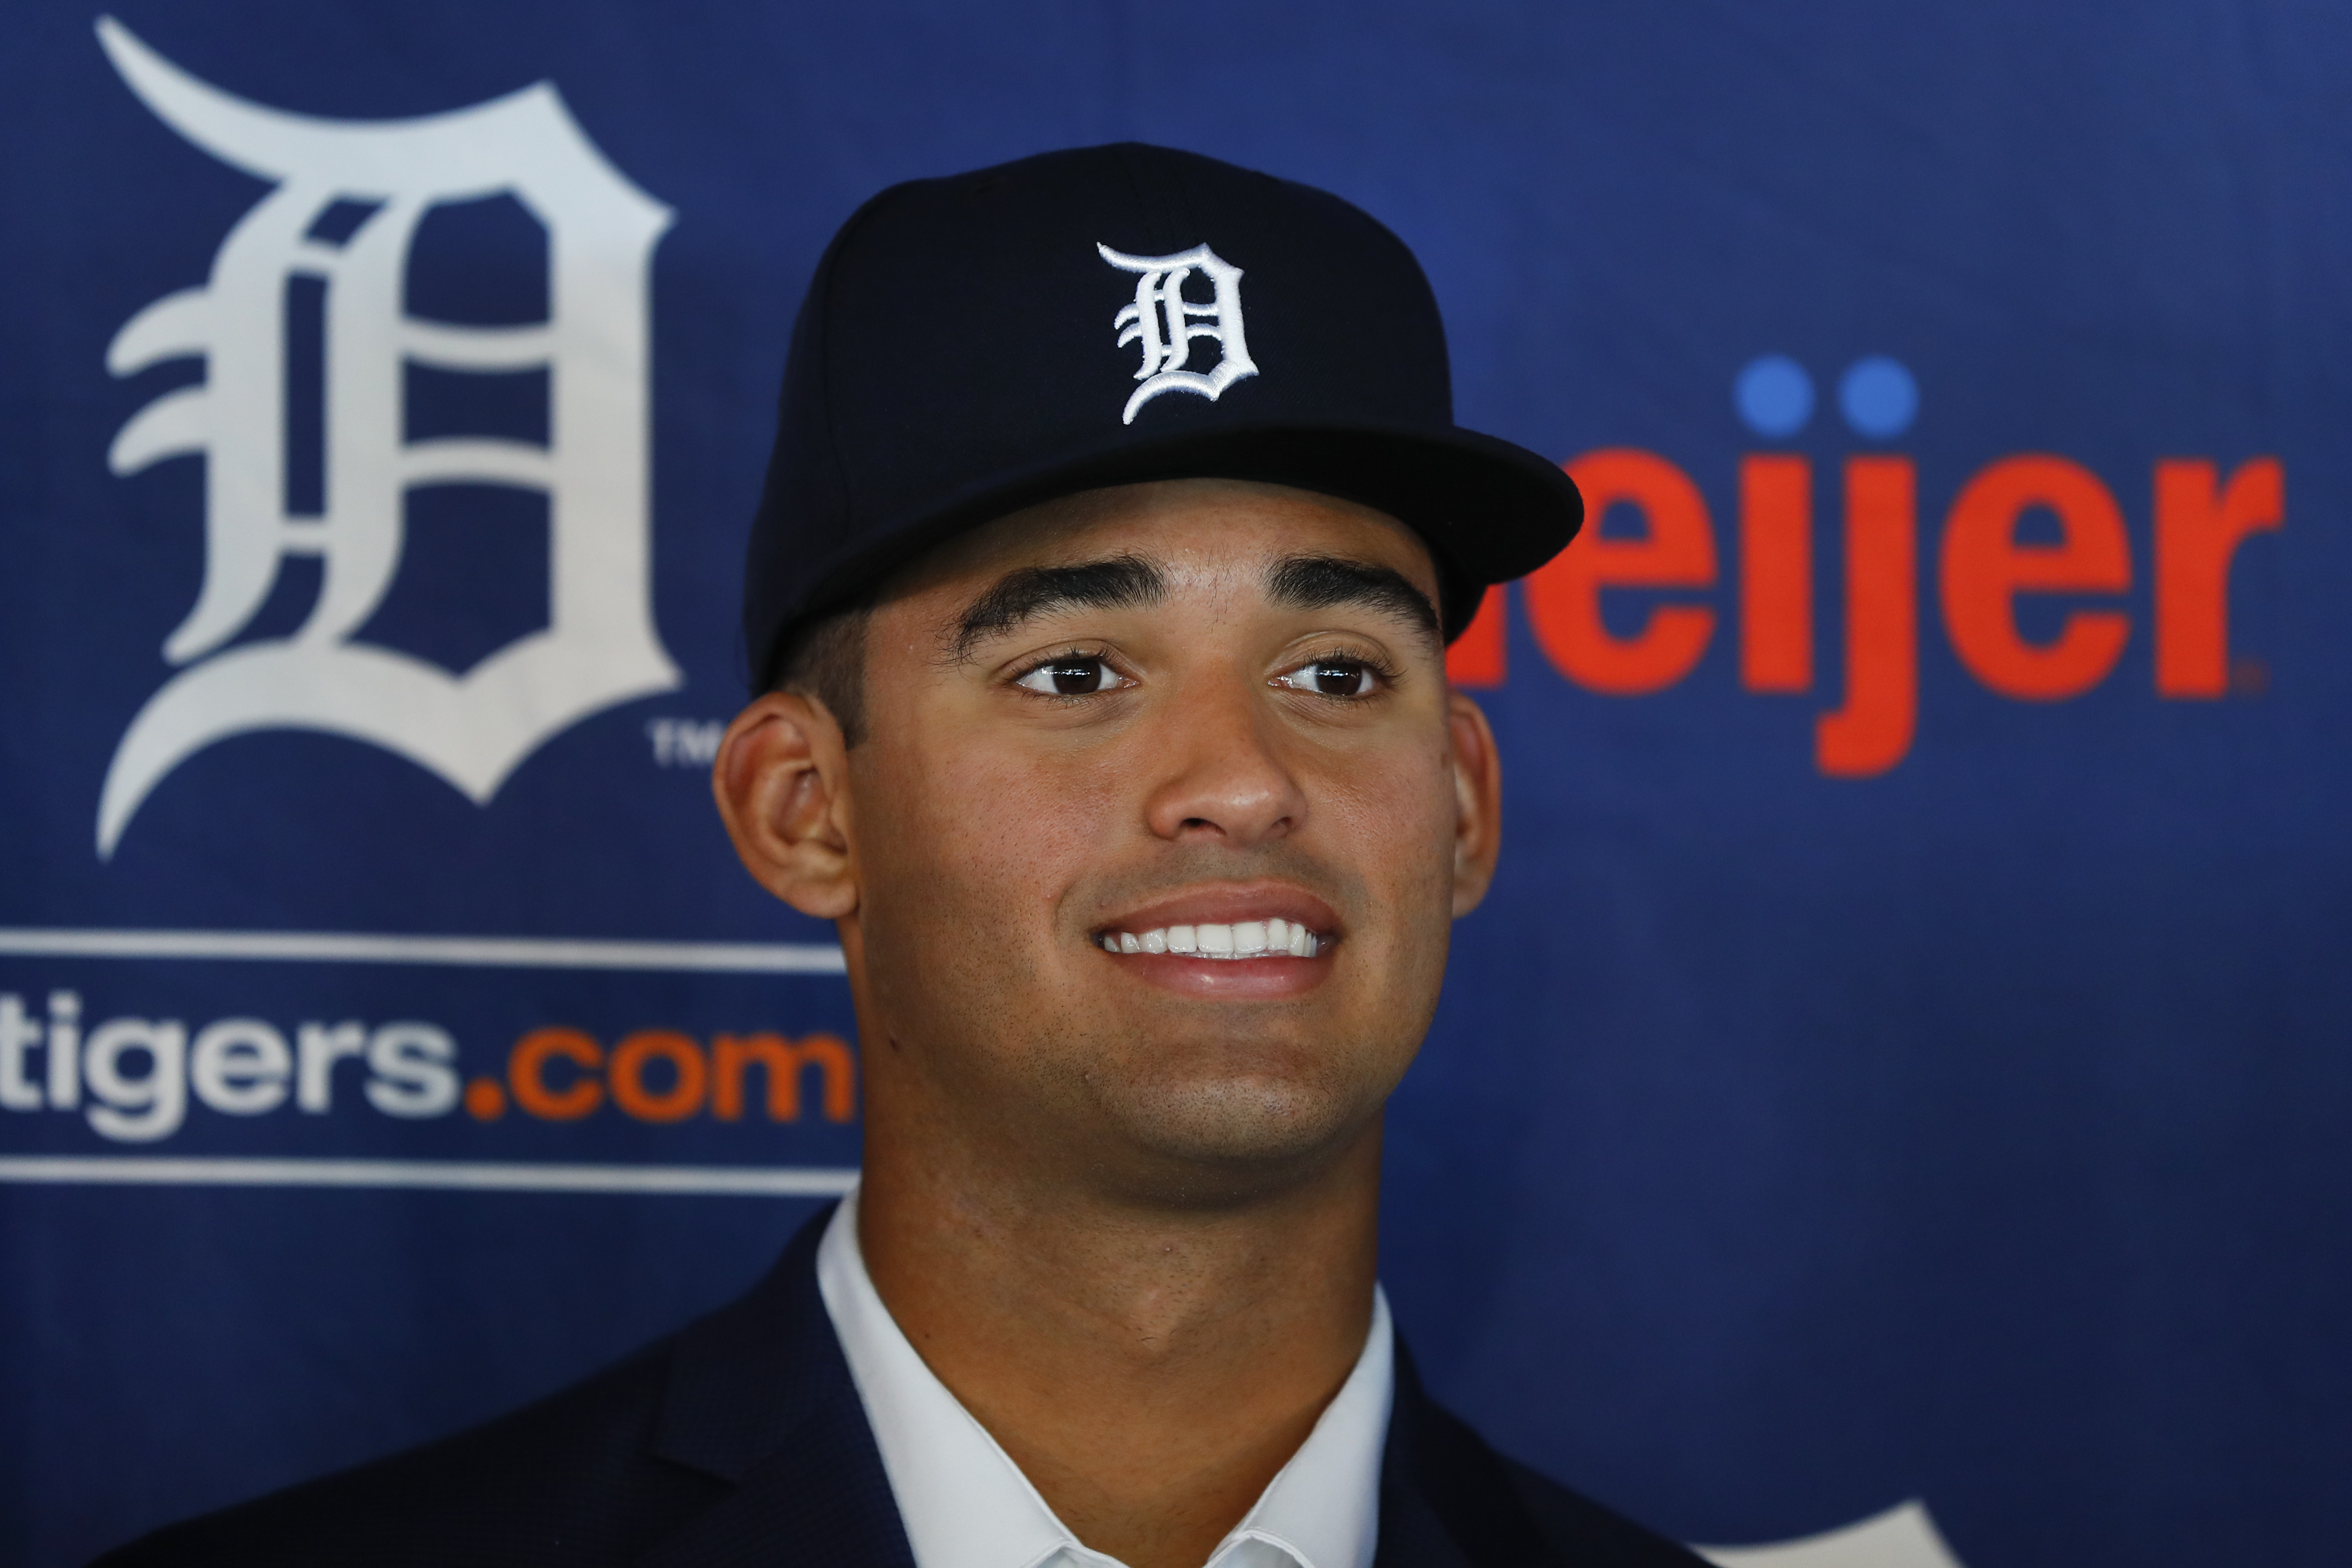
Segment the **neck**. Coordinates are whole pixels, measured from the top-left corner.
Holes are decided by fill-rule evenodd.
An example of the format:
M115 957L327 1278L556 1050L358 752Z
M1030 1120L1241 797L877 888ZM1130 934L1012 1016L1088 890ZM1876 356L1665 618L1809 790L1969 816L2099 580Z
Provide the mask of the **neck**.
M959 1140L929 1116L902 1129L871 1100L858 1238L877 1291L926 1364L994 1437L1080 1542L1137 1568L1198 1568L1304 1440L1360 1357L1370 1325L1375 1264L1380 1128L1376 1120L1333 1157L1276 1188L1209 1205L1168 1203L1070 1180L1069 1170L1024 1171L997 1145L957 1158Z

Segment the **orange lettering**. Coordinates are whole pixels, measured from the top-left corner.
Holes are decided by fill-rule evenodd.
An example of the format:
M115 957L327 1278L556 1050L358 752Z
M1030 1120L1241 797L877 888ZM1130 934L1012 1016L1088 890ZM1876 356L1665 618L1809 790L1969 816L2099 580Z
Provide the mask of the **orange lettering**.
M719 1119L732 1121L741 1117L745 1066L756 1063L765 1071L768 1119L779 1122L797 1121L801 1113L800 1082L802 1071L814 1063L824 1071L824 1110L827 1120L845 1124L855 1115L855 1060L847 1045L837 1037L821 1033L806 1036L796 1045L775 1034L764 1033L741 1037L721 1034L713 1037L712 1113Z
M668 1031L645 1030L624 1038L613 1053L606 1079L614 1103L625 1113L640 1120L660 1123L679 1121L694 1115L702 1106L707 1073L703 1054L692 1038ZM646 1087L644 1081L645 1067L656 1057L670 1062L674 1081L668 1091L656 1093Z
M486 1121L495 1120L503 1115L507 1108L508 1094L496 1079L486 1076L476 1077L467 1087L463 1102L468 1113L478 1120Z
M2284 471L2277 458L2263 457L2242 464L2217 495L2217 465L2191 458L2158 461L2155 476L2156 632L2156 687L2167 697L2210 698L2223 695L2229 685L2229 578L2236 549L2252 533L2281 528L2284 506Z
M1948 633L1962 662L1986 686L2003 695L2027 700L2059 700L2090 690L2112 670L2128 638L2128 616L2116 611L2076 611L2066 614L2057 639L2044 645L2029 643L2016 631L2014 598L2021 592L2121 592L2131 585L2129 550L2119 507L2101 480L2077 464L2053 455L2018 455L1996 461L1975 476L1955 499L1942 545L1941 596ZM2048 508L2059 521L2062 540L2054 545L2020 544L2014 536L2019 517L2032 507Z
M1843 709L1820 716L1816 725L1816 762L1820 772L1832 777L1867 777L1885 772L1906 756L1915 736L1916 713L1916 471L1908 457L1864 456L1850 458L1845 465L1846 699Z
M1591 690L1615 695L1639 695L1664 689L1685 676L1703 654L1714 631L1714 612L1699 605L1666 604L1653 608L1642 631L1629 639L1610 634L1601 617L1601 598L1603 588L1706 588L1717 581L1716 547L1704 500L1686 473L1654 454L1631 449L1604 449L1577 458L1566 465L1586 497L1589 525L1584 537L1526 580L1525 601L1530 623L1547 656L1564 676ZM1612 507L1633 507L1646 519L1645 536L1631 538L1605 537L1601 526Z
M1503 685L1507 674L1507 616L1505 591L1500 584L1488 587L1472 621L1448 650L1446 657L1447 680L1460 688L1489 688Z
M580 1076L561 1091L551 1089L543 1079L545 1065L551 1057L563 1057L592 1075L602 1064L602 1049L586 1034L571 1029L547 1028L533 1031L518 1041L509 1058L509 1081L515 1103L530 1114L551 1120L572 1120L589 1115L602 1103L604 1088L593 1076Z
M1743 685L1756 691L1802 692L1812 681L1812 582L1810 462L1800 455L1752 455L1743 460L1740 472L1741 676Z

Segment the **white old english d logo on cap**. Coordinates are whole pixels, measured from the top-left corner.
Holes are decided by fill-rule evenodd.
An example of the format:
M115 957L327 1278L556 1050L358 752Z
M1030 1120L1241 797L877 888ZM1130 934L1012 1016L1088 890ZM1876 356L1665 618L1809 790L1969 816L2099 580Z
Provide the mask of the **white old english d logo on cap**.
M1134 302L1119 309L1115 319L1118 346L1140 342L1143 361L1135 377L1140 383L1125 404L1122 423L1132 423L1141 406L1162 392L1181 390L1215 401L1231 384L1259 373L1247 351L1239 292L1243 270L1223 261L1205 243L1181 253L1156 256L1133 256L1097 243L1098 254L1113 267L1139 275ZM1205 373L1188 370L1194 339L1216 340L1222 354L1217 364ZM1197 304L1183 298L1183 286L1196 269L1213 284L1213 299Z

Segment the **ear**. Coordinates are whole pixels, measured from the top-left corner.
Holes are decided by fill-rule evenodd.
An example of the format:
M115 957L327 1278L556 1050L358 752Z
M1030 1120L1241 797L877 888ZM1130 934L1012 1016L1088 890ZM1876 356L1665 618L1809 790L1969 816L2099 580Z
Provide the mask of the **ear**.
M730 725L716 758L712 782L719 810L740 857L755 880L786 904L809 915L837 920L854 913L858 902L853 858L849 850L846 749L839 725L822 704L794 693L772 693L754 701Z
M1448 693L1450 739L1457 809L1454 842L1453 914L1459 918L1480 904L1493 877L1499 850L1500 784L1499 759L1493 734L1484 713L1472 698L1456 691Z

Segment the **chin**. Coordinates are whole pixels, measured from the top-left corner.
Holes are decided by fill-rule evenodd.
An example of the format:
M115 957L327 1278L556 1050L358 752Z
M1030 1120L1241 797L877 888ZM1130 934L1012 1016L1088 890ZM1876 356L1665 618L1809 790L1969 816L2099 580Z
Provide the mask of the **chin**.
M1213 1203L1251 1197L1310 1175L1351 1147L1376 1121L1386 1093L1384 1087L1252 1074L1126 1085L1123 1092L1097 1092L1101 1107L1135 1155L1139 1179L1172 1200Z

